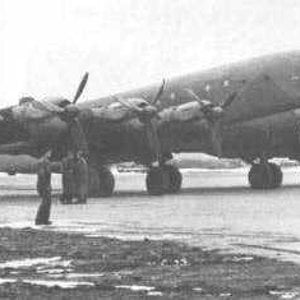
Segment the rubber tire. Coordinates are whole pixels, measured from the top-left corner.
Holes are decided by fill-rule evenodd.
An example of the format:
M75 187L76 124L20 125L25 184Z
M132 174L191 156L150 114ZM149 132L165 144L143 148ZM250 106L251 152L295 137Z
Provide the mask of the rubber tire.
M108 168L104 167L100 169L99 169L98 173L99 179L99 192L98 196L101 197L109 197L113 194L115 186L115 180L114 176L110 170Z
M146 178L146 187L149 195L160 195L164 194L167 186L169 186L169 182L168 175L163 168L159 167L152 167L148 170Z
M256 189L268 189L272 188L275 177L272 167L269 166L269 164L253 164L251 168L248 175L248 178L251 188Z
M273 172L274 176L274 181L272 187L273 188L279 188L282 184L283 178L283 174L281 168L277 164L273 163L269 163L270 166Z
M167 193L174 194L179 192L181 188L182 184L182 175L178 168L178 167L171 165L165 165L163 168L164 170L167 174L169 178L169 185L166 187L165 192Z

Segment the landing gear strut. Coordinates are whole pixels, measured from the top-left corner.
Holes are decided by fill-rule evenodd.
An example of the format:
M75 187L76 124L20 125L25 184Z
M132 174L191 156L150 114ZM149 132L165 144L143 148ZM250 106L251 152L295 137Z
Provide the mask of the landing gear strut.
M99 167L90 167L89 174L89 196L92 197L109 197L113 194L115 185L115 181L114 176L110 170L106 167L101 166L103 167L97 168Z
M166 193L176 193L180 190L182 183L182 175L177 167L172 165L163 165L156 167L150 167L147 174L146 180L146 184L147 190L150 195L160 195Z
M87 162L83 156L74 157L70 156L63 159L63 167L62 182L63 192L60 199L63 204L72 204L73 198L77 198L76 203L84 204L87 202L88 192L88 166Z
M103 167L98 171L99 181L99 197L110 197L113 193L115 185L115 181L114 177L112 173L108 168L104 167Z
M273 163L268 163L270 162L262 163L263 162L257 164L257 163L253 164L249 172L248 177L249 183L252 188L257 189L272 189L280 187L282 183L283 177L283 175L280 167L277 165Z

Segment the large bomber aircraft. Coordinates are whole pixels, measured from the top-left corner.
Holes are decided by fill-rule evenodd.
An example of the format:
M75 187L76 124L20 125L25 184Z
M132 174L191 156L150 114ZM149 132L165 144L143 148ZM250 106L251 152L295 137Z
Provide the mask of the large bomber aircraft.
M167 86L159 101L160 109L193 101L195 99L208 99L212 105L218 108L226 95L236 94L236 98L231 98L218 121L214 123L215 130L211 130L212 134L204 136L202 132L193 131L192 127L178 133L174 150L182 152L203 152L225 158L239 158L252 165L248 175L249 183L252 188L262 189L279 187L282 182L282 172L280 167L268 161L274 157L286 157L299 161L300 136L300 51L294 51L255 58L250 60L216 68L207 71L187 75L175 78L169 81ZM154 86L125 93L119 95L123 97L141 97L147 100L154 96Z
M68 149L84 152L88 149L88 161L90 172L90 195L110 196L114 188L114 180L112 174L106 166L123 161L135 161L148 167L146 182L147 189L150 194L159 194L180 191L182 177L178 169L169 163L174 152L203 152L221 157L232 158L239 158L252 165L249 174L249 185L254 188L276 188L282 184L282 173L279 167L268 160L274 157L287 157L298 160L300 145L299 139L300 113L300 52L293 52L252 59L248 61L168 80L167 85L163 84L159 90L156 85L96 100L76 103L87 81L87 76L84 77L72 102L63 98L53 98L46 101L37 101L29 97L22 99L18 105L0 110L0 153L19 154L24 153L39 157L52 150L53 159L61 160Z

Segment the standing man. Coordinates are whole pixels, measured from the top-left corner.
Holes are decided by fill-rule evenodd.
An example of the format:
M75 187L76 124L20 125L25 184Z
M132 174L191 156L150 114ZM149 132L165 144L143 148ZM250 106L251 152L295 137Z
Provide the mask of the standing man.
M72 204L72 200L75 192L74 171L74 159L72 154L69 150L67 156L62 159L62 194L60 198L61 203L66 204Z
M47 153L45 157L41 163L39 163L38 170L38 190L42 200L38 209L35 221L36 226L37 225L47 225L51 224L50 219L49 221L51 209L51 163L49 157L49 153Z
M86 204L88 195L88 188L89 184L88 179L89 174L88 165L87 161L83 152L80 151L75 155L74 160L74 172L75 192L75 196L77 199L77 204Z

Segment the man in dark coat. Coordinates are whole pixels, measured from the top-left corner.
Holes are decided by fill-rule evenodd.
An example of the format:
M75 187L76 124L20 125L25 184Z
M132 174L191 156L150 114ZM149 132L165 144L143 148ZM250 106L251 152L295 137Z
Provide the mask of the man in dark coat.
M39 163L38 170L38 190L42 200L38 209L35 221L36 226L37 225L47 225L51 224L50 219L49 221L51 209L51 163L47 154L46 156L40 164Z

